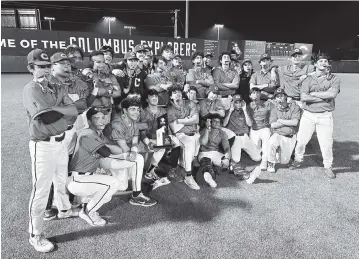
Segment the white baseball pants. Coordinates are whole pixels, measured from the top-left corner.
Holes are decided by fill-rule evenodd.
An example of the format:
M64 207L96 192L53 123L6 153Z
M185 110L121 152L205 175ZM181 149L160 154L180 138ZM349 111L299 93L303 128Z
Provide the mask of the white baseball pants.
M268 161L268 144L271 133L269 128L262 128L264 129L256 130L251 129L250 134L250 138L259 151L259 153L261 149L262 153L262 161Z
M179 146L181 146L181 154L179 162L181 166L185 169L186 172L190 172L192 169L192 162L194 158L198 155L200 145L199 143L199 139L200 135L198 133L194 133L196 134L192 136L189 136L184 133L177 133L175 138L171 139L175 141L177 139L179 142Z
M40 235L43 230L43 216L48 200L51 184L54 183L54 196L56 205L59 210L67 210L71 208L68 194L66 190L66 183L68 172L68 153L67 148L64 143L64 141L58 142L54 141L55 137L51 137L50 142L43 141L35 142L30 140L29 145L32 167L32 181L33 185L30 199L29 210L30 221L29 224L29 233L36 235Z
M211 159L212 163L217 166L221 167L222 165L222 157L225 155L217 151L207 151L205 152L199 152L198 157L198 161L205 157Z
M323 159L323 163L325 168L331 168L333 161L333 119L332 112L316 113L312 113L304 110L300 123L299 130L297 136L297 145L295 149L295 160L299 162L303 161L303 157L305 152L305 148L307 144L311 138L316 129L317 136L321 151Z
M260 151L253 141L249 138L248 134L244 134L243 136L236 136L236 134L232 131L226 128L221 127L223 128L222 129L227 135L228 139L235 138L231 148L232 161L236 163L240 163L241 157L242 149L249 155L252 160L256 161L260 161L261 159Z
M268 162L273 163L289 164L290 159L293 151L295 147L297 138L295 134L292 138L291 138L283 136L277 133L275 133L270 137L269 141L268 150ZM277 158L277 153L279 154L278 156Z

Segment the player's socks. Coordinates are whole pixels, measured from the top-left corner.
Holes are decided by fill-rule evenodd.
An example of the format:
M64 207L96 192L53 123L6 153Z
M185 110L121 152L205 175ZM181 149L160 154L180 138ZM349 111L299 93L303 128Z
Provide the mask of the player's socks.
M142 191L134 191L133 193L133 197L137 197L141 192Z
M192 176L192 172L190 171L188 172L186 172L186 176Z
M155 167L152 163L150 167L147 172L147 173L151 172L156 166Z

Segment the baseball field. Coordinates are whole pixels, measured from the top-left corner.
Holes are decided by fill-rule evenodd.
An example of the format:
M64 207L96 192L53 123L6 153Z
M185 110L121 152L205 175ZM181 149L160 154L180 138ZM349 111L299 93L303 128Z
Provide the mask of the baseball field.
M318 142L314 137L308 145L303 168L295 171L282 167L274 174L263 172L251 186L232 175L220 175L218 179L218 189L212 189L201 182L201 191L190 190L184 183L174 183L155 190L149 194L159 201L158 205L148 208L133 206L128 203L128 194L117 195L98 212L110 223L103 227L92 227L79 218L56 220L45 222L45 236L58 243L58 248L50 254L41 254L35 251L28 241L28 205L31 189L31 171L28 144L29 137L24 108L22 104L22 89L32 77L24 74L1 74L1 121L2 128L1 141L2 145L1 168L1 258L161 258L165 259L174 258L317 258L359 258L359 95L359 74L339 74L341 81L341 92L337 98L334 116L334 163L333 170L337 175L337 179L331 180L324 175Z

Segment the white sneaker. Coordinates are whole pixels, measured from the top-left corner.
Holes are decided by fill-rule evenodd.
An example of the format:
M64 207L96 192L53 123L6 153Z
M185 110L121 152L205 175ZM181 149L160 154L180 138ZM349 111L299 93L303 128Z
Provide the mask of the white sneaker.
M245 181L249 184L251 184L256 180L254 179L258 178L261 173L261 168L257 166L250 174L250 177Z
M159 187L170 184L171 183L167 177L164 177L160 179L155 181L152 185L153 188L151 189L153 190Z
M260 165L260 169L263 170L267 170L267 161L262 160L262 161Z
M275 164L270 162L268 162L268 165L267 172L271 173L275 173L276 172L275 168Z
M194 176L186 176L184 180L184 181L191 189L198 190L200 189L200 187L196 182L193 177Z
M58 218L61 219L72 217L78 217L79 215L80 209L76 208L72 208L70 209L65 212L63 212L59 211L57 215Z
M208 183L210 187L215 188L217 187L217 184L213 179L211 174L207 172L205 172L203 176L204 176L204 180Z
M49 241L49 240L45 238L43 234L39 235L36 235L33 237L30 236L29 241L32 246L39 252L45 253L50 252L55 248L54 244Z
M92 226L104 226L106 223L106 221L101 218L98 214L97 212L89 213L91 214L86 213L85 208L84 208L80 211L79 216L79 217L86 221L86 222Z
M160 179L160 177L156 174L154 170L155 169L154 167L151 171L146 173L144 177L149 180L151 180L156 181Z

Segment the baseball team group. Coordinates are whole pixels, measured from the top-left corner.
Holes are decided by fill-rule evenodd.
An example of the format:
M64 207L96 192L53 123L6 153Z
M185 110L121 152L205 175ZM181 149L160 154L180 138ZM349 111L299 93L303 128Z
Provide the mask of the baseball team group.
M43 224L45 220L79 217L92 226L103 226L107 223L98 213L99 209L118 192L130 189L129 204L147 207L156 205L157 201L149 196L148 191L142 190L145 183L152 190L178 180L194 190L200 190L198 177L202 177L211 189L220 186L217 174L235 174L239 180L253 180L260 171L276 172L276 164L288 165L291 170L301 168L306 146L315 131L320 146L324 168L317 172L332 179L336 177L332 170L333 156L333 111L335 107L335 99L340 90L340 79L330 72L329 57L324 54L317 55L310 64L303 61L302 49L293 49L287 65L275 66L269 53L263 53L259 59L260 70L254 72L252 61L248 59L241 60L236 52L224 52L219 55L217 67L210 66L215 63L212 53L194 52L191 57L193 67L187 71L182 65L182 57L174 52L171 45L163 45L158 56L154 56L149 46L137 45L118 63L113 62L114 51L109 45L91 52L88 60L84 56L83 50L75 45L69 45L64 52L58 52L49 57L45 50L39 49L32 50L27 57L28 69L34 78L23 88L23 103L27 113L30 140L29 145L32 169L32 189L29 206L29 242L38 252L51 252L55 246L43 235ZM243 150L251 160L258 162L257 170L249 171L241 158ZM158 145L158 131L163 128L169 139L168 145ZM165 123L160 128L158 118L162 118Z

